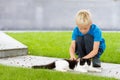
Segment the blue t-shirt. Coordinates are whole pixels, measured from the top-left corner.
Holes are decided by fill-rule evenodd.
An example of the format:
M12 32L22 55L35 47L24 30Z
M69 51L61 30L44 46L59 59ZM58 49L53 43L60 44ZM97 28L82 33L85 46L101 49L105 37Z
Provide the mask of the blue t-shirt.
M104 51L106 47L104 38L102 36L102 31L101 30L97 25L93 24L92 24L88 32L86 33L92 35L94 38L94 42L98 42L99 40L100 44L99 48L100 48ZM81 33L78 27L79 26L76 26L73 31L72 36L72 40L77 40L75 39L79 36L83 36L85 35Z

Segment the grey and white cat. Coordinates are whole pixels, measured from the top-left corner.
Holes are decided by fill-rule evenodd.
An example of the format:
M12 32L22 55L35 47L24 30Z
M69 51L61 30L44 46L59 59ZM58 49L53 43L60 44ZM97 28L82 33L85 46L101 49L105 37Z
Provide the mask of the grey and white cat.
M53 62L49 64L43 65L36 65L32 66L32 68L37 69L41 68L42 70L42 68L45 69L54 69L58 71L63 71L63 72L67 71L71 71L71 70L79 72L89 72L87 71L94 72L101 72L101 69L99 69L92 67L91 60L90 59L86 59L72 60L64 59L62 60L58 60Z

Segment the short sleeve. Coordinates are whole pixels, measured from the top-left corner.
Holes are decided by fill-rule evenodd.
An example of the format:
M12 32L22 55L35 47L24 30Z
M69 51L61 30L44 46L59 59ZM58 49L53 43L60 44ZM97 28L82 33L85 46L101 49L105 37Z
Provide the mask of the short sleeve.
M102 33L100 29L96 29L94 33L94 41L101 41L102 37Z
M77 31L76 28L75 28L72 33L72 40L76 40L77 34L76 35Z

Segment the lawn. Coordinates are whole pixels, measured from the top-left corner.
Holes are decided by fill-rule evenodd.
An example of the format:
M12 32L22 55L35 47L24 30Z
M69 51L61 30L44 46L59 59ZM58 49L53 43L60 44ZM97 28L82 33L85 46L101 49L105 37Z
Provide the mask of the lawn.
M28 54L31 55L45 56L52 57L65 58L69 58L69 48L71 40L71 32L26 32L18 33L8 32L7 34L13 37L18 40L24 44L28 46L29 50ZM66 73L56 71L48 70L42 70L40 69L36 70L32 69L20 68L4 66L0 65L0 80L57 80L55 79L60 80L117 80L113 78L109 78L96 76L85 74L77 74L65 72ZM120 63L120 47L119 49L120 41L120 33L110 33L104 32L103 35L105 38L107 46L106 50L102 56L101 60L105 62L118 63Z
M117 80L113 78L100 77L98 76L93 76L86 74L81 74L64 72L66 73L51 70L43 69L37 69L39 70L31 69L23 68L9 67L0 65L0 80Z
M45 56L52 57L65 58L69 58L69 48L71 41L71 32L25 32L21 33L7 33L11 36L18 40L24 44L28 46L29 50L28 54L33 55ZM105 32L104 31L103 36L105 39L106 43L106 47L107 47L101 58L101 61L105 62L116 63L120 63L120 46L119 48L120 44L120 33L118 32Z

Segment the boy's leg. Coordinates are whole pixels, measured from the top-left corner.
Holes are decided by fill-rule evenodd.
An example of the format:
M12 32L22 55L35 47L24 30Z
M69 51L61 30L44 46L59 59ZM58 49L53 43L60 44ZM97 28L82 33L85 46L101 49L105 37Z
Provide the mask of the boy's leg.
M86 55L92 51L93 49L93 47L94 39L92 35L86 34L84 37L85 46L86 54Z
M100 55L101 56L103 52L103 50L102 49L99 49L97 55L95 57L94 56L92 60L93 66L94 67L101 67Z
M81 37L77 37L76 41L76 45L75 52L78 56L78 58L83 58L81 57L85 56L85 47L84 49L85 46L83 36L79 36Z
M86 52L87 54L86 55L92 51L93 50L93 46L94 40L93 36L92 36L88 34L87 33L84 37L85 45ZM99 53L94 57L92 59L93 67L101 67L101 63L98 55L99 55ZM98 50L98 52L99 52L99 51Z

